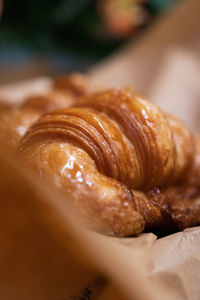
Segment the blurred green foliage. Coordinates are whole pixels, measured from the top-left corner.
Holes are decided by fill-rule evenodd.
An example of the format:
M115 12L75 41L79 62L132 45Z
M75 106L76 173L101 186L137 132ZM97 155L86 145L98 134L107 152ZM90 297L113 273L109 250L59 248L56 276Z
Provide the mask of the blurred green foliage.
M95 37L95 28L101 26L101 21L95 10L95 1L85 0L22 0L18 1L14 0L7 0L4 6L4 10L0 28L0 45L13 44L19 45L23 44L29 47L40 50L61 49L69 48L82 53L83 55L94 50L98 52L98 47L99 41Z
M150 0L150 5L153 12L156 13L166 9L167 8L174 3L174 0Z
M66 56L72 54L89 61L95 61L103 57L109 53L123 42L122 40L116 40L106 37L103 33L103 21L96 7L97 1L93 0L22 0L18 1L14 0L5 0L4 5L3 14L0 25L0 52L4 51L4 54L21 49L27 53L43 53L47 54L60 51ZM145 6L151 16L153 16L176 0L147 0ZM2 53L0 59L2 60Z

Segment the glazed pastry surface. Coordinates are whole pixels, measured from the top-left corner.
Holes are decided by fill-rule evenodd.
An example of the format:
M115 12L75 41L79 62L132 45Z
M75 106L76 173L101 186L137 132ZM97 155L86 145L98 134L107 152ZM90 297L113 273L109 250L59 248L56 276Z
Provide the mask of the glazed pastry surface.
M155 105L139 96L130 88L125 88L121 90L111 90L97 93L80 99L73 108L59 110L43 116L31 127L21 142L18 152L28 164L42 178L53 185L57 191L61 193L78 208L83 218L89 220L93 227L108 234L115 234L123 236L136 234L153 227L162 227L180 229L198 224L200 220L200 158L200 139L193 135L182 122L171 116L166 115Z

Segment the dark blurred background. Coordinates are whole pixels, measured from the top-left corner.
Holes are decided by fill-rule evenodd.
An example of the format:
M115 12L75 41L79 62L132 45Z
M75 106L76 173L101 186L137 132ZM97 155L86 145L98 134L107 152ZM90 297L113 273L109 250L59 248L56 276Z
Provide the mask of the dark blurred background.
M74 71L85 71L91 66L104 58L116 50L130 39L137 39L142 33L156 18L161 13L169 8L177 0L22 0L18 1L14 0L6 0L3 4L3 11L0 26L0 82L4 82L41 75L53 75L60 73Z

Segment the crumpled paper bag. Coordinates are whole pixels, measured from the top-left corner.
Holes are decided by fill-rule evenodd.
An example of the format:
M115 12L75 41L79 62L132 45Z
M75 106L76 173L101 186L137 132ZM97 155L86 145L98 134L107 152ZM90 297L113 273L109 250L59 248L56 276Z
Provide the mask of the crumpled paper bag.
M154 244L150 252L150 254L152 261L152 268L150 272L152 280L161 280L164 284L168 291L177 299L194 299L196 300L200 298L200 270L199 272L200 264L200 227L186 229L182 232L179 232L157 240Z

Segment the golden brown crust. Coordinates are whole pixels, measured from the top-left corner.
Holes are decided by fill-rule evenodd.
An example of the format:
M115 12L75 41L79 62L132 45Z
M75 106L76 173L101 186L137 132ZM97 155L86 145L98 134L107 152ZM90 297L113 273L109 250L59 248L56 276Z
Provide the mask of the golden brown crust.
M18 150L32 168L43 178L50 183L78 207L84 218L89 219L93 227L110 234L127 235L136 234L145 229L157 226L163 227L182 228L200 223L199 182L200 178L198 153L199 145L198 139L193 136L182 122L161 112L156 106L137 95L129 87L121 90L112 90L98 93L81 99L74 108L58 110L39 119L30 129L23 139Z
M188 172L187 173L185 177L185 183L191 185L196 186L200 186L200 137L196 135L194 137L194 147L193 160L191 164L190 171Z
M145 188L147 189L156 185L164 184L169 175L171 169L174 163L173 160L173 144L172 135L166 118L156 106L152 103L144 100L136 94L129 87L121 90L113 90L96 94L96 95L79 102L77 105L81 107L91 107L97 111L105 114L117 123L124 135L129 141L135 154L133 164L137 162L138 168L135 172L140 178L139 182L134 184L134 188Z
M190 171L194 158L195 154L195 140L193 135L188 129L183 122L170 115L166 115L172 134L172 135L174 146L174 167L171 176L171 181L174 182L180 182L184 180L184 179L187 175L188 171Z
M11 109L11 105L5 102L0 102L0 114L6 111L10 111L8 110Z

